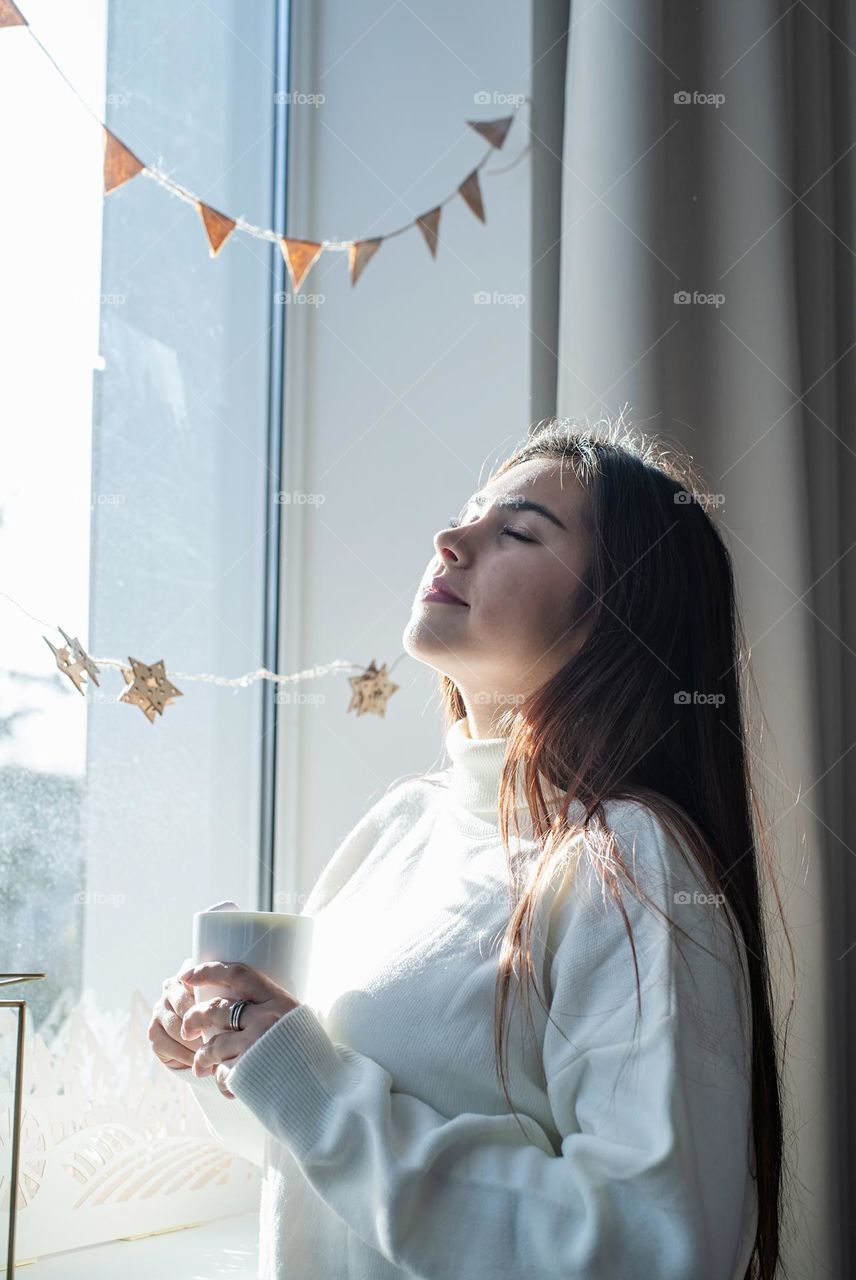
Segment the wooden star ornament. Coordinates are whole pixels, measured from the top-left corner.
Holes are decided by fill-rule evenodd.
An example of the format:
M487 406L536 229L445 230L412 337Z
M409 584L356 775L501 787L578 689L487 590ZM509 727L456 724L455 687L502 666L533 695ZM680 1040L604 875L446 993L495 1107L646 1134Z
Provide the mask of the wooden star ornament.
M164 660L147 665L130 656L131 669L121 668L127 684L118 700L128 702L139 707L150 721L154 722L155 715L162 715L164 707L184 694L166 678Z
M389 679L385 663L379 670L373 659L367 668L361 675L348 678L353 691L351 702L348 707L348 711L354 710L358 716L369 712L384 716L388 699L400 687Z
M84 674L98 686L97 673L99 669L86 652L76 637L72 638L67 635L62 628L57 627L67 643L58 649L45 637L43 637L53 653L59 670L66 674L81 694L85 696L83 676Z

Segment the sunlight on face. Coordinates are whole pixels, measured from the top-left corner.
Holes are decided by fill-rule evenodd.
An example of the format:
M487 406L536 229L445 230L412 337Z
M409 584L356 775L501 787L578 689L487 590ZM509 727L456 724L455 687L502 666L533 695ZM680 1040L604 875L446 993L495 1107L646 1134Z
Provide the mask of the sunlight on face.
M458 527L448 526L435 535L436 554L422 578L402 640L408 653L453 679L467 701L506 698L528 694L566 664L580 643L580 634L571 629L575 599L588 567L589 548L584 519L588 495L570 468L560 469L556 460L540 459L517 465L474 495L462 510ZM436 576L465 602L466 606L422 599L423 593Z

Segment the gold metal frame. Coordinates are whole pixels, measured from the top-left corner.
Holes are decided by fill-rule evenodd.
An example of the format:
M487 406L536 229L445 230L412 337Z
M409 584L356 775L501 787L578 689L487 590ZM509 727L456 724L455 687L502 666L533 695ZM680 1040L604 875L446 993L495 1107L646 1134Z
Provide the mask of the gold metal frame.
M12 1276L15 1266L15 1245L20 1149L23 1103L23 1066L25 1034L26 1000L0 1000L0 1008L14 1008L18 1011L15 1075L10 1184L10 1202L6 1270L6 1276ZM44 978L46 973L27 973L23 974L0 974L0 986Z

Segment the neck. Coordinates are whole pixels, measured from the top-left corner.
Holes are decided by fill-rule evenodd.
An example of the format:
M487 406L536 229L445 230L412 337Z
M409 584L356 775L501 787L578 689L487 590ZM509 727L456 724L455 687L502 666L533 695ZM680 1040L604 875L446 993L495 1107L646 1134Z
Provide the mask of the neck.
M487 740L498 741L501 736L498 723L502 715L507 712L508 707L499 707L495 705L467 700L465 718L469 734L473 740Z

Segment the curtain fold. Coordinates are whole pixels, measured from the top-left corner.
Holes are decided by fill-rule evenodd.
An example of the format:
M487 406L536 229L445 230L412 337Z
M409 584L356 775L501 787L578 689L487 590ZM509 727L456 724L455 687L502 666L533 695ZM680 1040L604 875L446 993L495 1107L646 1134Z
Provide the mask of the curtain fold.
M719 501L718 516L736 564L741 605L765 722L752 725L755 776L770 818L784 907L798 966L796 1003L788 1029L786 1100L790 1139L784 1258L794 1277L855 1274L852 1229L854 1126L848 1088L855 1063L852 1022L856 965L856 732L854 596L854 315L853 180L856 169L853 99L856 52L853 12L830 3L668 5L651 0L574 0L569 13L560 202L560 303L553 345L557 365L556 413L594 418L623 408L634 424L677 441L690 452ZM781 931L772 928L772 957L780 1012L790 997L788 957Z

